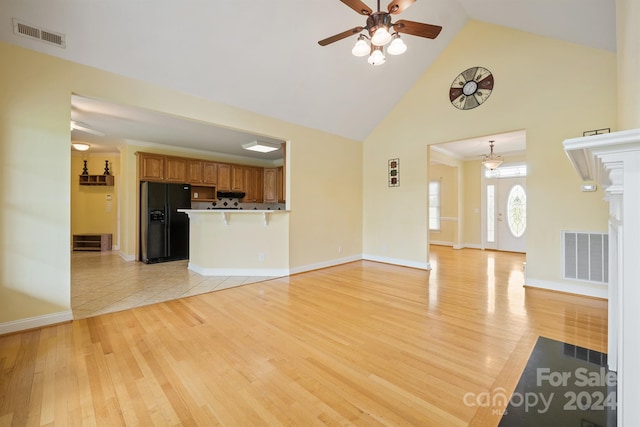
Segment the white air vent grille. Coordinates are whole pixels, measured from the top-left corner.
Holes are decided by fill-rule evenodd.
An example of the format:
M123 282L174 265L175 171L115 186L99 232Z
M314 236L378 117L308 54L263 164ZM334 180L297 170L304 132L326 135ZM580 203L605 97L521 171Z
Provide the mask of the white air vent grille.
M15 19L13 19L14 34L49 43L64 48L66 47L65 40L65 35L60 33L54 32L26 24Z
M608 283L608 234L604 233L562 231L564 278L601 283Z

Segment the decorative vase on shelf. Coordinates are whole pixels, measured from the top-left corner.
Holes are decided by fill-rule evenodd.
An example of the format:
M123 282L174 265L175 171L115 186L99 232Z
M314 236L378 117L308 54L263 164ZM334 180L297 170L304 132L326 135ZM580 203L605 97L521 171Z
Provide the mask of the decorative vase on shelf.
M82 175L88 175L87 162L87 160L83 160L83 166Z
M110 175L109 168L109 161L107 160L105 160L105 164L104 173L103 175Z

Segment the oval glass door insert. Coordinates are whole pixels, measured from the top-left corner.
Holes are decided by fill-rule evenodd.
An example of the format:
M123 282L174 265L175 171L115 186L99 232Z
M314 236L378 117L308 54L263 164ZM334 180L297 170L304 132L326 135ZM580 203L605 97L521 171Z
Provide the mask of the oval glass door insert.
M509 192L507 203L507 220L509 229L513 236L517 238L522 237L526 229L526 194L524 188L520 185L514 185Z

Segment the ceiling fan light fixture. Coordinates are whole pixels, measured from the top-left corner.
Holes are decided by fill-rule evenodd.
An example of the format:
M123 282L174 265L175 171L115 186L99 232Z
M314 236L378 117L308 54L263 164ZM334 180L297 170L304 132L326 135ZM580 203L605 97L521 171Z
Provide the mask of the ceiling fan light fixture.
M83 143L72 143L73 148L78 151L85 151L89 150L90 146L89 144Z
M492 170L497 169L503 162L503 157L495 154L493 150L494 144L494 140L490 140L490 154L484 156L482 163L487 169Z
M366 40L366 36L365 36L361 34L352 50L352 54L357 57L362 57L366 56L370 54L370 47Z
M386 60L382 50L382 47L378 46L372 46L371 49L371 53L368 59L369 64L373 65L375 66L384 64Z
M407 47L406 45L403 41L398 33L394 33L392 42L391 43L387 49L387 53L391 55L400 55L407 51Z
M379 26L376 30L371 39L371 43L376 46L383 46L391 41L392 37L388 30L385 26Z
M246 150L259 152L264 153L275 151L281 148L280 144L271 143L267 142L259 141L258 140L248 143L242 145L242 148Z

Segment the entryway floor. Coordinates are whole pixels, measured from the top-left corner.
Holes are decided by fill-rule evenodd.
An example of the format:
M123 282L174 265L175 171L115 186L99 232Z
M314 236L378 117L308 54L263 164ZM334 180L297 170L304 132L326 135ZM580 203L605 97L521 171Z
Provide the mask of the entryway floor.
M188 260L177 261L147 265L141 262L123 260L114 250L104 252L71 252L71 303L74 319L86 318L136 307L214 291L271 279L275 277L237 276L203 276L187 269Z

